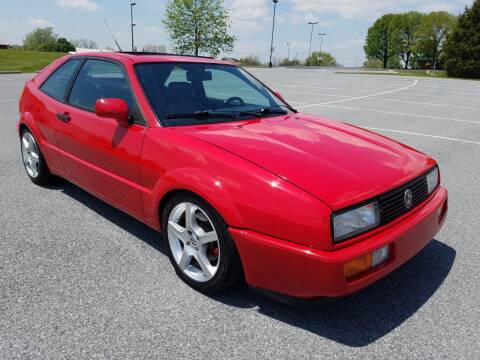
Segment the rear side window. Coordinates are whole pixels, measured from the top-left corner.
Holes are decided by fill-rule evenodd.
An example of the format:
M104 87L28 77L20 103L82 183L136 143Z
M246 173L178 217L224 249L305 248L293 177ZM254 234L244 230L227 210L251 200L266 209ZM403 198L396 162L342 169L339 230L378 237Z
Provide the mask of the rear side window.
M130 88L129 84L121 67L114 63L106 61L93 59L86 61L79 73L72 88L68 102L73 105L90 111L94 111L96 101L101 98L119 98L125 100L128 104L131 110L135 108L135 103Z
M65 96L70 82L77 68L83 59L77 58L79 59L72 59L68 61L62 65L45 81L41 87L41 90L48 95L62 101L65 100Z

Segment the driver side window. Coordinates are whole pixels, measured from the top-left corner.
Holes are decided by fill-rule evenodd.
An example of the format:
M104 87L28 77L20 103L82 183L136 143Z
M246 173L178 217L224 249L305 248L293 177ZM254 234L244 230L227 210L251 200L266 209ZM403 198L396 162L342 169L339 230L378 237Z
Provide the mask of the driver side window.
M111 62L100 60L91 59L86 61L79 73L72 88L68 102L73 105L89 111L95 111L95 104L98 99L103 98L119 98L124 100L129 104L129 109L133 110L135 105L129 84L120 66Z

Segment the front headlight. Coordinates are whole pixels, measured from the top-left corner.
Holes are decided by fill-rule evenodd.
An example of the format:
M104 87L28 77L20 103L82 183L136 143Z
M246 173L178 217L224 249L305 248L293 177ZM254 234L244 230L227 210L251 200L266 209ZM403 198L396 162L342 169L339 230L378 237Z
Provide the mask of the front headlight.
M364 232L378 226L380 223L379 207L377 201L371 203L337 214L333 215L333 242L339 242L353 236Z
M435 189L439 184L439 170L437 165L435 168L426 175L428 191L429 196Z

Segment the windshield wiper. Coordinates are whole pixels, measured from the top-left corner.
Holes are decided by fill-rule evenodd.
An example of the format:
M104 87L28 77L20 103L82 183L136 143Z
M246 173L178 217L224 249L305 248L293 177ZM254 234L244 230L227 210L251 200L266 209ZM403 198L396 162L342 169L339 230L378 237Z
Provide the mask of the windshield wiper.
M248 115L256 117L263 117L267 115L273 115L277 114L280 115L284 115L288 113L286 110L269 108L262 108L262 109L246 111L234 111L236 110L223 111L211 110L197 111L193 113L171 114L167 114L166 117L168 119L179 119L190 118L195 119L202 120L210 118L226 118L236 119L242 115Z
M257 117L262 117L266 115L276 115L274 114L282 115L286 115L288 112L285 110L269 108L262 108L262 109L247 111L239 111L238 114L241 115L251 115Z
M207 110L205 111L197 111L193 113L173 114L167 114L166 117L168 119L177 119L190 118L202 120L202 119L211 118L222 118L226 117L234 119L238 116L235 116L237 115L230 112L218 112Z

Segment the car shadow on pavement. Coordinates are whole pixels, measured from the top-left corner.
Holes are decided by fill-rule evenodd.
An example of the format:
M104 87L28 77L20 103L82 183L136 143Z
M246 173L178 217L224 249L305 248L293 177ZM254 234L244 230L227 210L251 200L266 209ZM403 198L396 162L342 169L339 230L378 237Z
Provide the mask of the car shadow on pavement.
M214 300L230 306L242 308L257 308L258 312L282 322L308 331L323 337L351 347L361 347L372 343L395 329L421 308L433 295L443 282L451 270L456 254L455 250L449 246L434 239L419 253L407 263L383 279L358 293L314 309L298 309L254 293L245 286L241 286L221 294L209 297ZM59 190L88 207L100 215L166 255L158 232L91 195L71 183L62 180L48 188Z
M241 289L228 293L216 296L216 300L233 306L250 307L257 306L259 312L280 321L306 330L328 339L353 347L360 347L365 346L379 339L399 326L422 307L432 296L441 285L449 273L454 261L456 254L455 250L449 246L434 239L424 249L408 262L388 276L362 291L329 304L311 309L297 309Z
M119 210L84 190L69 182L63 179L59 179L47 187L48 188L54 190L60 190L65 194L86 206L93 211L146 243L166 255L166 253L162 243L160 233L125 213Z

